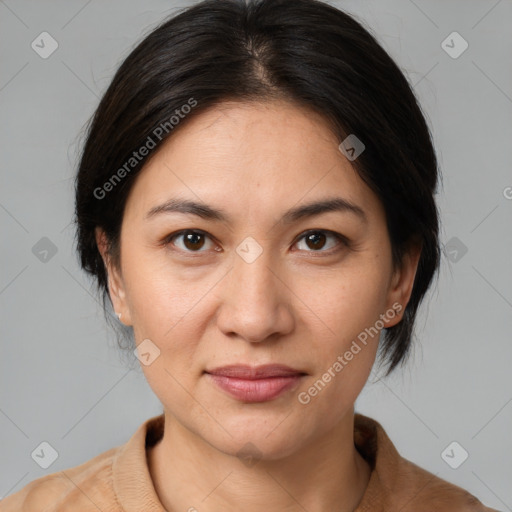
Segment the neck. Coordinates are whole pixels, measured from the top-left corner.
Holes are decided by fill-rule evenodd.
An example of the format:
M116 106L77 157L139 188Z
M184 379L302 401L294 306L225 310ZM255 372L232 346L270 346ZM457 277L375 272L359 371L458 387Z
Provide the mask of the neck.
M369 481L371 469L355 448L353 435L354 417L352 408L332 431L288 456L277 460L262 459L252 463L219 451L192 432L185 428L166 412L164 435L160 442L148 451L148 464L157 495L167 511L213 512L220 510L231 512L242 510L248 512L265 511L294 511L322 512L326 510L353 512L361 500Z

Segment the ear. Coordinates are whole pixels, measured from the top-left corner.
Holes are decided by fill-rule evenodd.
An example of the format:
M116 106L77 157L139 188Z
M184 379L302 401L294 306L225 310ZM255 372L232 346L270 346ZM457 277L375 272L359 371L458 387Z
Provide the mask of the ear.
M403 317L403 313L409 301L411 295L419 261L421 253L421 244L417 243L413 243L408 248L403 256L401 264L393 273L388 294L388 311L392 309L396 313L389 319L386 314L383 320L386 328L392 327L400 322Z
M120 270L113 263L110 258L107 250L108 246L107 241L107 237L105 233L100 227L96 227L95 234L96 243L103 260L108 276L108 289L114 310L118 314L120 314L120 321L127 326L132 325L131 317L126 297L125 287Z

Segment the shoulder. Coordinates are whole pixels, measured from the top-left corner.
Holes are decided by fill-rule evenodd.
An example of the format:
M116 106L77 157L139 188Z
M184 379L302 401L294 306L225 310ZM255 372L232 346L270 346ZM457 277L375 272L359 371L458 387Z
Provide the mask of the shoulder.
M403 512L430 512L434 510L441 512L457 511L464 512L499 512L483 505L479 499L464 489L433 474L411 462L403 458L400 462L398 475L403 487L404 495Z
M372 471L366 493L363 498L357 512L399 510L403 512L470 512L499 512L493 509L485 507L477 498L464 489L441 478L402 457L380 423L369 417L356 413L354 427L354 437L356 446L362 455L370 464Z
M68 469L52 473L34 480L15 493L8 496L0 501L0 512L60 512L78 510L86 512L90 510L107 512L121 509L115 504L116 500L112 485L112 463L120 447L116 447L102 453L82 464Z

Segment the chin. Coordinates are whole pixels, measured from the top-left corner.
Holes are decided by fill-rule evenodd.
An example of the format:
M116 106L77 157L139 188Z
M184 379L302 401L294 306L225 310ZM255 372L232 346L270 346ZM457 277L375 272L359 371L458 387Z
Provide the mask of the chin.
M303 445L304 441L297 428L296 421L291 421L291 417L286 418L288 413L271 414L267 415L260 411L252 415L247 415L242 418L239 413L231 418L225 417L218 420L225 430L217 428L214 437L210 428L203 435L204 439L215 448L224 453L241 458L249 458L265 460L276 460L284 458L294 453ZM225 433L229 431L231 436Z

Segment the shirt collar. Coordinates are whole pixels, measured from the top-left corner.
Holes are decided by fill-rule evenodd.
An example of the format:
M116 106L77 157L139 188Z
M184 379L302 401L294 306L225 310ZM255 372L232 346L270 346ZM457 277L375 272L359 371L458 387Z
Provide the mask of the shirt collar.
M164 414L160 414L145 421L136 431L126 444L122 445L113 462L113 482L114 490L121 508L126 512L166 512L159 499L152 481L148 466L146 449L154 444L163 437L164 425Z
M166 512L158 497L150 475L147 458L147 449L155 444L162 438L164 430L164 414L150 418L140 425L129 441L120 447L113 462L113 486L119 503L125 512ZM369 463L372 470L367 488L355 512L382 512L385 501L383 497L393 489L399 466L402 459L380 424L376 420L355 412L354 419L354 443L362 457Z

